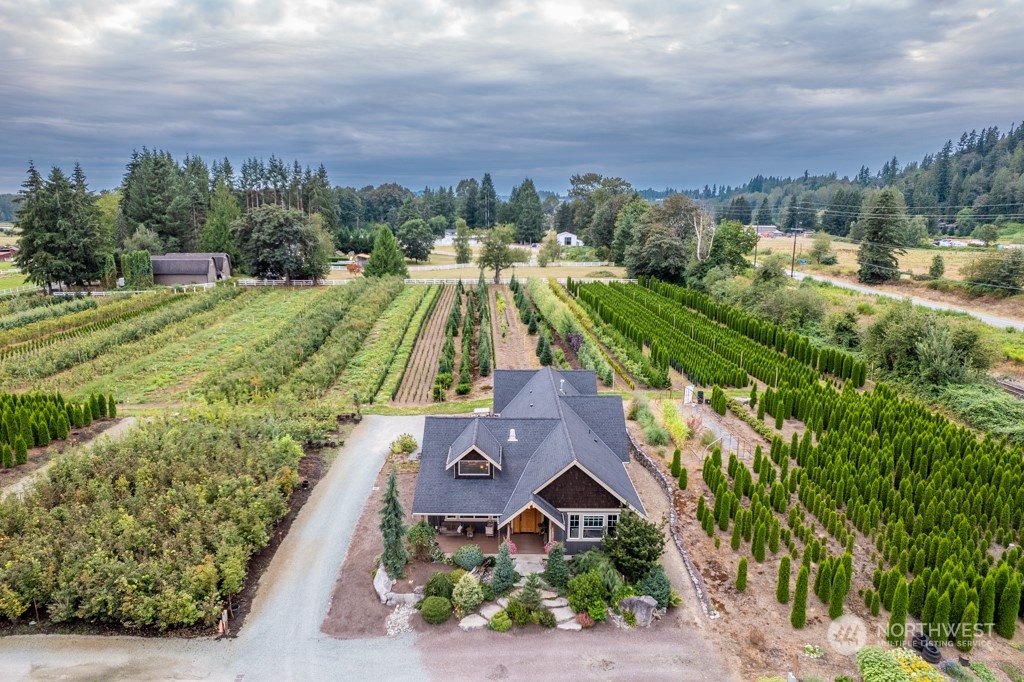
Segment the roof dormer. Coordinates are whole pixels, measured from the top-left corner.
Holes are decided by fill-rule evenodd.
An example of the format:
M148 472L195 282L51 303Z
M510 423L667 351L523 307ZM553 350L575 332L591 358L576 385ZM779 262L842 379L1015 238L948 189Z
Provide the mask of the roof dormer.
M493 475L493 470L501 471L502 465L502 446L498 441L482 423L480 418L474 418L450 446L446 464L446 470L456 467L456 476L475 477L489 477ZM486 472L483 467L483 462L487 463Z

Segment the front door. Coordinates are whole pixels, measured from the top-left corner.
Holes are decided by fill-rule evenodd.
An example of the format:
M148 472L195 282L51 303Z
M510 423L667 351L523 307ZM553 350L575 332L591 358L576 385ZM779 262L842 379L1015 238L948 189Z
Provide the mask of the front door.
M541 511L531 508L524 511L513 520L513 533L539 533L542 517Z

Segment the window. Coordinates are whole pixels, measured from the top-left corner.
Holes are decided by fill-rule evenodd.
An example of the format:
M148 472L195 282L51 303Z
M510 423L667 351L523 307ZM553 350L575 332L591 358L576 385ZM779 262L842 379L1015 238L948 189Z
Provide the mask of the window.
M460 460L457 465L459 477L485 477L490 476L490 463L485 460Z
M611 514L568 514L568 540L601 540L605 534L613 534L617 525L618 517L617 513Z

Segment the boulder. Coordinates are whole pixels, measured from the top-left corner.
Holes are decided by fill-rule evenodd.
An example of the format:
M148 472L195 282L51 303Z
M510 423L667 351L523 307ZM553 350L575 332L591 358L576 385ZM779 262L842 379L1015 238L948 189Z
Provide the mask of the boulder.
M403 605L412 606L425 598L422 594L408 593L399 593L389 592L387 595L384 603L389 606Z
M396 581L392 580L388 575L382 563L374 574L373 583L374 588L382 604L387 604L387 599Z
M542 600L542 605L546 608L555 608L564 607L568 605L567 599L564 597L557 597L552 598L546 598Z
M540 590L540 594L541 598L546 600L549 599L554 599L558 597L558 593L553 591L547 590Z
M576 631L581 630L582 626L574 619L572 620L557 624L557 629L561 630Z
M630 611L636 616L636 627L648 627L654 618L655 612L657 609L657 601L652 597L645 595L623 598L619 603L619 608L621 612Z
M482 629L488 625L487 619L477 614L472 614L460 620L459 627L464 631L470 631Z

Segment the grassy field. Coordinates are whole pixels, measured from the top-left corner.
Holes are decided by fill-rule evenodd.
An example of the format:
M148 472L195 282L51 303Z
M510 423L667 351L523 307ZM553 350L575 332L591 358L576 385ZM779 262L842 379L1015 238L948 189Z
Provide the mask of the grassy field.
M16 274L6 274L0 269L0 290L18 287L23 285L26 283L26 279L24 275L20 273Z
M522 279L534 277L543 278L556 278L560 279L568 277L576 278L599 277L626 278L626 271L624 267L614 266L586 266L542 267L528 267L516 266L502 271L502 279L505 283L511 278L514 271L517 278ZM428 271L413 271L409 273L411 279L452 279L461 278L467 282L476 282L479 276L479 270L474 267L465 269ZM353 275L345 271L332 271L328 279L337 280L353 279ZM484 275L488 282L493 282L493 270L488 270Z
M927 275L931 262L935 255L941 255L945 265L945 279L963 279L959 269L974 257L988 251L978 248L908 248L905 255L899 257L899 266L901 271L919 275ZM802 271L839 275L844 274L855 274L859 267L857 260L858 244L833 238L832 246L839 260L837 265L823 266L814 264L809 254L813 244L813 237L798 237L796 241L797 251L797 270ZM788 257L792 255L793 240L784 238L762 239L759 244L759 258L766 253L783 254ZM799 260L805 260L808 265L800 265Z

